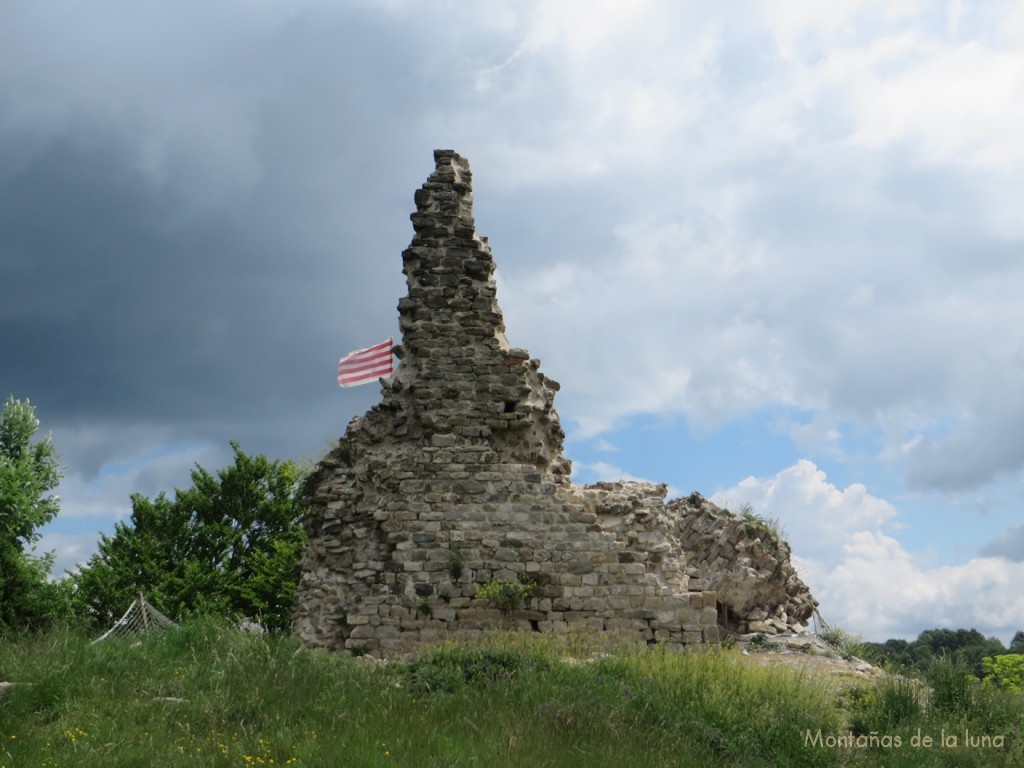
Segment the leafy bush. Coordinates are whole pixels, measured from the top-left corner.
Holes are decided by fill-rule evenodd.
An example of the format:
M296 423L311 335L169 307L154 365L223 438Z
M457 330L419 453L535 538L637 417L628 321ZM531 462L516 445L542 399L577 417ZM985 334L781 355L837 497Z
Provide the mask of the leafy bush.
M465 563L465 559L461 552L457 551L451 551L449 555L448 568L449 574L453 581L458 581L464 573Z
M417 606L417 612L428 618L433 615L433 607L428 596L422 597Z
M1024 690L1024 654L1007 654L993 657L987 657L983 659L983 668L985 673L984 682L995 685L998 687L1017 691Z
M488 582L478 589L476 593L477 597L489 600L493 605L506 613L521 606L533 593L535 585L531 583L525 583L518 581L507 581L494 579Z
M102 536L98 550L74 577L77 603L98 625L107 626L117 619L141 589L159 610L178 620L189 614L245 616L276 630L288 628L298 580L298 563L307 539L300 520L304 511L296 496L300 475L294 463L270 461L264 456L247 456L234 441L234 464L214 475L198 465L192 473L193 488L176 491L173 501L163 493L151 500L139 494L132 495L132 514L129 523L117 523L114 536Z

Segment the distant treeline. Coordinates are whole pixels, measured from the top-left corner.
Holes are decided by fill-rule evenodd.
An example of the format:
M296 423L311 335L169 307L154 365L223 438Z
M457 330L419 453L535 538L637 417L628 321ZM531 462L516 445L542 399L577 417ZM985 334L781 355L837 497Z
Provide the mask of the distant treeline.
M983 658L1010 654L1024 654L1024 631L1017 631L1008 649L998 638L985 636L975 629L955 629L938 628L922 631L916 640L890 639L882 643L863 642L862 647L865 660L877 665L890 665L898 669L909 671L926 672L936 660L944 659L963 666L972 674L980 678L984 678Z

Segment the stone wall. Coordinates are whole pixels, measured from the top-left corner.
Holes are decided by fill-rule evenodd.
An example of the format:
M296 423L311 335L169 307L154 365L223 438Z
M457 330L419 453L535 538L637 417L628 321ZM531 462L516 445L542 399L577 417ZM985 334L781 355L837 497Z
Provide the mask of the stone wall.
M718 641L718 602L697 562L688 566L677 511L665 504L665 486L645 483L604 483L580 488L569 481L571 463L562 455L563 433L553 401L559 384L546 377L526 351L507 344L493 276L494 262L486 239L476 236L472 210L471 172L466 161L451 150L437 150L435 171L415 196L414 238L402 257L409 293L398 304L402 342L394 349L401 362L391 381L382 381L382 402L351 422L338 447L322 460L310 479L306 525L310 540L303 561L293 631L310 646L390 654L443 638L476 636L491 626L541 632L614 632L642 642L681 644ZM491 580L534 584L533 593L523 605L504 612L476 592Z
M808 623L818 603L792 567L790 547L776 531L758 517L738 515L716 506L696 492L687 497L668 501L667 506L675 525L676 534L687 556L693 572L700 576L717 595L720 627L734 634L756 633L777 634L795 632Z

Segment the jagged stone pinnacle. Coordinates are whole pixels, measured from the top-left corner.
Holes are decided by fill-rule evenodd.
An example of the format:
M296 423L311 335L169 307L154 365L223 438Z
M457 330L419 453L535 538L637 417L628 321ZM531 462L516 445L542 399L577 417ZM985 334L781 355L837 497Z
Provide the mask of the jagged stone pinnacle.
M472 210L472 174L467 160L454 151L438 149L434 151L435 170L414 197L417 211L410 216L416 233L412 245L437 245L455 240L469 242L475 240L475 229Z
M411 417L402 425L410 439L441 432L461 442L484 440L505 459L531 464L560 481L570 473L570 464L562 455L563 432L553 403L558 384L539 372L539 362L522 349L511 348L507 341L494 278L495 264L487 241L476 234L472 211L472 174L467 160L451 150L435 150L435 170L415 195L416 212L411 215L415 233L409 248L403 252L403 271L407 279L408 295L399 301L399 322L403 337L399 351L402 362L387 397L389 402L403 400Z
M308 645L384 656L447 638L475 638L486 628L505 626L548 634L610 632L644 643L689 644L719 640L717 598L706 586L725 569L730 575L722 584L736 592L726 604L743 615L730 617L732 627L748 626L754 615L766 619L765 632L786 626L810 604L793 598L796 579L756 537L735 549L715 533L745 531L742 521L723 518L703 499L665 505L666 485L636 482L574 486L562 451L563 433L553 403L558 385L540 372L540 362L507 343L494 280L494 262L486 240L475 235L470 164L452 150L437 150L434 171L415 196L414 237L402 256L409 294L399 302L401 362L392 380L382 387L382 402L351 422L339 446L324 457L308 478L304 525L309 539L297 592L294 631ZM501 611L481 595L481 587L494 580L531 582L534 594L514 610ZM708 549L707 556L687 563L687 541ZM788 562L788 548L773 550Z

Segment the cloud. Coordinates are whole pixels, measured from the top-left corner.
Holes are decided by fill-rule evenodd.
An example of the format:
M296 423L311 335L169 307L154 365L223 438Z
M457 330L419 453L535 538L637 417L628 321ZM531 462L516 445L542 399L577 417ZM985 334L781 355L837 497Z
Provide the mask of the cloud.
M716 492L710 499L715 503L734 508L745 503L751 505L758 514L779 520L787 532L793 551L803 559L827 562L834 560L838 552L865 531L878 531L896 521L898 512L890 502L870 494L862 483L854 483L842 490L828 481L825 473L809 460L801 460L770 478L747 477L729 490ZM877 546L883 542L877 541L870 544Z
M883 455L909 462L908 483L917 488L973 487L1024 465L1024 452L1013 438L1019 408L1007 382L1019 381L1021 309L1012 289L1024 276L1013 254L1020 197L1001 190L1020 188L1024 147L1018 135L1018 101L1006 97L1018 87L1024 60L981 37L947 38L949 24L968 30L982 22L962 9L948 8L948 24L935 25L921 4L845 3L814 15L787 5L767 44L770 77L756 90L740 87L730 63L739 44L755 37L749 19L732 34L710 35L720 17L699 27L715 44L694 47L704 58L645 79L648 90L687 94L692 117L672 117L680 98L657 98L671 128L666 135L625 128L632 142L614 142L615 130L593 131L603 115L597 103L581 102L572 152L601 159L592 183L614 175L629 180L633 198L598 249L559 248L560 260L537 273L505 268L501 286L511 327L545 342L533 350L560 364L578 435L598 435L644 412L681 413L709 429L770 404L792 406L884 434ZM636 83L643 65L615 59L622 82ZM782 48L809 35L829 42L811 50ZM946 471L957 454L976 457L964 471ZM952 421L961 422L956 436L934 434ZM568 169L539 163L553 179ZM923 446L907 454L895 449L914 440ZM574 65L587 71L588 56L580 53ZM644 165L647 157L657 157L657 171ZM853 19L857 35L842 32ZM630 100L617 98L623 116ZM1007 425L993 435L993 422Z
M222 446L237 437L245 450L284 458L308 455L376 400L374 388L338 394L331 372L339 355L396 330L395 302L403 293L399 255L410 239L411 194L431 170L430 149L454 146L474 164L478 228L492 239L510 341L529 348L564 386L557 404L573 436L598 437L645 414L678 415L705 432L763 410L796 410L808 418L791 433L846 459L851 433L878 434L877 467L904 471L909 488L950 493L1017 476L1024 467L1022 328L1024 145L1020 136L1023 14L1016 6L851 0L815 6L781 0L757 8L729 2L701 6L646 0L625 11L612 2L452 4L442 14L420 2L164 3L106 0L86 6L59 0L6 8L0 38L0 353L6 391L32 398L66 461L83 509L99 509L106 493L92 489L103 467L169 445ZM777 480L780 488L812 483L814 472ZM860 510L853 490L821 492Z
M923 627L976 627L985 634L1008 638L1018 627L1024 606L1024 600L1016 586L1024 576L1024 565L997 558L976 558L959 565L925 568L919 566L896 544L890 551L848 551L845 558L825 578L821 585L822 599L828 599L828 610L834 610L852 629L876 641L892 637L916 635Z
M991 382L1020 376L1020 338L1007 338L1024 313L1011 288L1023 268L1014 257L1022 154L1015 90L1023 64L1014 52L973 31L998 22L952 6L938 15L918 3L847 2L812 11L781 2L759 14L729 3L700 11L651 1L622 14L614 4L499 3L487 13L461 6L444 25L419 4L355 5L343 10L321 2L222 6L107 3L85 15L77 6L22 6L9 17L0 47L0 97L5 109L0 194L6 238L0 263L0 317L13 328L0 347L19 389L47 403L54 418L152 420L206 430L211 422L246 425L255 411L273 420L281 393L324 412L332 393L313 384L338 351L361 345L368 329L394 326L394 298L402 293L395 257L408 240L408 192L423 180L425 154L435 144L459 145L477 168L480 230L493 235L510 332L558 365L577 432L594 436L643 413L681 413L708 429L770 405L792 406L885 431L891 447L919 438L924 446L910 456L909 482L939 488L944 455L979 448L989 422L974 416L987 401L998 414L1016 402ZM1009 472L1024 465L1024 451L997 445L985 466L963 474L963 484L985 483L997 455ZM76 371L79 387L61 386L35 352ZM963 415L963 440L928 434L927 426ZM49 241L38 235L44 210ZM290 418L267 428L282 433Z
M309 5L281 14L268 5L255 8L182 3L172 12L154 4L105 3L86 11L73 4L13 8L0 33L0 88L5 117L0 127L0 315L4 386L38 403L43 422L67 432L88 428L96 433L91 471L121 436L151 434L188 440L276 444L274 452L306 453L343 427L351 414L338 407L331 371L340 353L392 329L401 282L398 255L407 241L408 196L429 161L429 149L417 152L418 161L373 166L372 152L350 151L368 140L396 144L406 117L423 102L400 28L381 39L379 18L369 12L340 14ZM375 81L336 75L358 64L394 82L385 101ZM387 214L395 224L395 237L375 225ZM370 398L362 393L347 398L353 411ZM362 119L367 109L378 110L372 125Z
M62 500L60 516L64 520L72 518L89 518L98 526L126 518L131 510L130 498L133 492L152 497L162 492L172 496L175 489L191 486L191 472L198 464L214 472L231 461L231 446L211 446L186 443L177 445L172 442L150 443L148 450L140 451L141 442L131 443L131 449L109 456L96 474L89 475L78 471L66 474L57 490Z
M970 412L942 439L927 437L915 443L909 451L910 462L906 475L906 482L910 488L956 491L977 487L1002 475L1019 471L1024 464L1024 405L1010 400L1006 395L1004 387L1021 376L1010 373L995 385L992 400L986 403L979 403L977 409Z
M51 578L55 580L64 578L67 573L73 572L82 564L86 562L96 549L98 535L94 532L72 535L55 531L51 531L44 534L36 545L34 554L39 555L52 552L56 555L51 572Z
M1024 563L994 557L991 544L977 557L956 565L934 566L923 562L923 558L907 550L891 531L898 527L898 510L889 501L871 495L863 485L855 483L840 490L811 462L802 460L769 478L749 478L710 497L716 503L750 503L758 513L781 521L793 551L795 566L821 603L821 611L828 621L874 641L915 635L927 627L976 627L986 633L1010 637L1024 609L1024 599L1015 586L1024 575Z
M128 521L132 511L131 496L136 493L152 498L163 492L172 497L175 490L191 487L191 472L198 464L212 471L227 465L231 458L230 445L212 446L189 443L176 443L171 439L159 440L160 430L154 430L145 439L122 432L121 448L112 450L114 441L101 431L83 429L76 432L54 435L55 444L63 447L62 464L70 457L81 456L82 460L73 462L74 470L66 472L55 492L60 499L60 511L56 520L40 529L41 538L36 547L38 553L53 552L56 560L50 576L59 578L87 560L96 551L100 533L113 534L116 523Z
M851 84L859 117L858 128L851 140L876 148L894 144L913 145L915 156L923 162L998 168L1024 159L1024 140L1014 128L1024 117L1024 108L1013 96L1024 83L1024 53L988 47L977 39L958 45L943 44L910 31L895 38L888 38L854 54L859 61L842 61L843 53L835 53L835 61L823 64L823 72L835 71L843 79L859 73Z
M1024 563L1024 524L1019 524L1004 531L980 548L979 555L986 557L1001 557L1016 563Z

